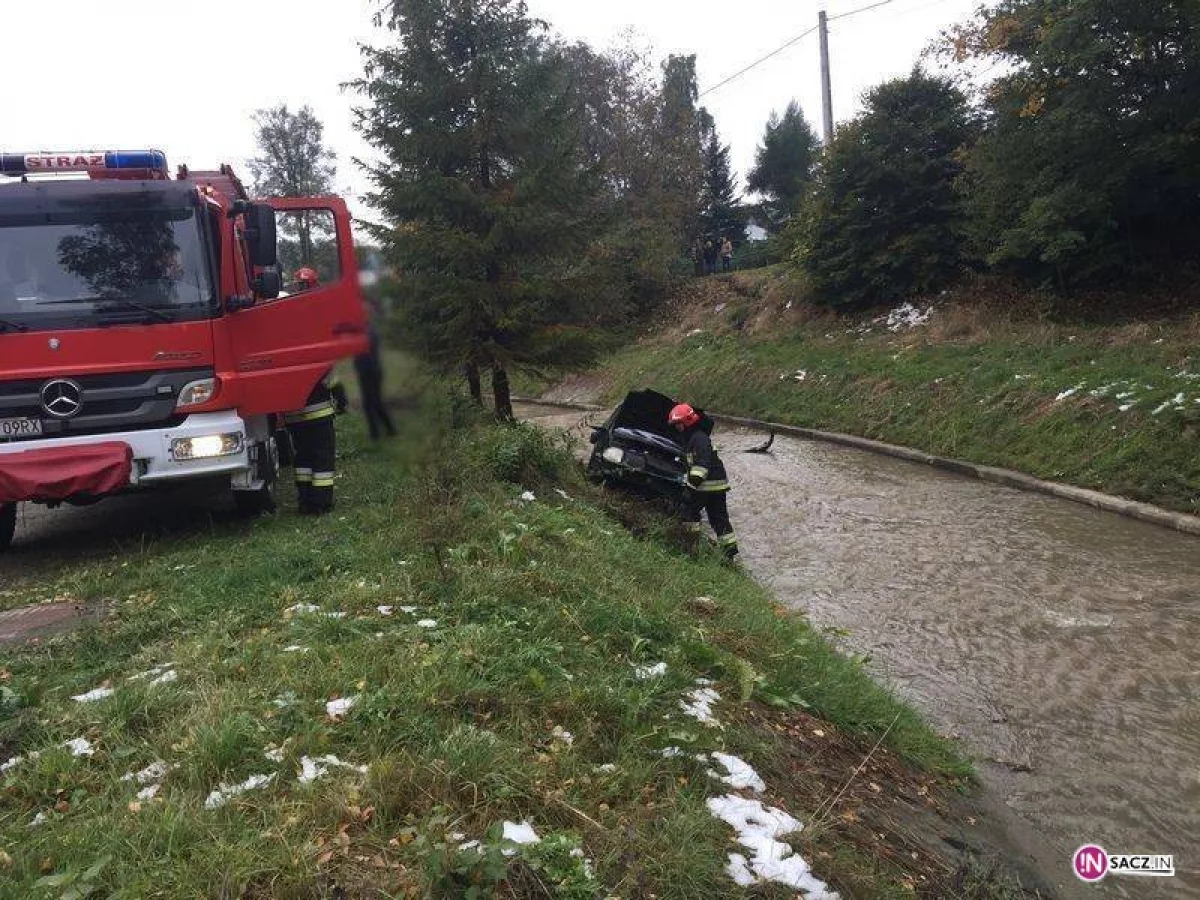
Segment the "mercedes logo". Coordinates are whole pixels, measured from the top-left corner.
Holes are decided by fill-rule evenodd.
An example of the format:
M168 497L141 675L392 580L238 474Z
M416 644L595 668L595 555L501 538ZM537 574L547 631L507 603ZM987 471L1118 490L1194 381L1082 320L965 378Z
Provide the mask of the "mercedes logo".
M47 382L41 389L40 396L43 409L51 416L61 419L69 419L78 414L82 408L82 389L76 382L66 379L58 379Z

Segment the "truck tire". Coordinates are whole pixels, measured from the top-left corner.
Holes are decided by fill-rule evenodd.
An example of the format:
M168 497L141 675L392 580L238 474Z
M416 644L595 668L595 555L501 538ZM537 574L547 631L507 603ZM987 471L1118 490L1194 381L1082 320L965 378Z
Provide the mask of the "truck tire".
M6 551L10 547L15 531L17 506L14 502L7 504L0 504L0 552Z
M258 490L233 492L235 506L239 515L251 517L274 513L277 508L277 490L279 470L279 456L278 447L274 435L259 446L258 478L265 483Z

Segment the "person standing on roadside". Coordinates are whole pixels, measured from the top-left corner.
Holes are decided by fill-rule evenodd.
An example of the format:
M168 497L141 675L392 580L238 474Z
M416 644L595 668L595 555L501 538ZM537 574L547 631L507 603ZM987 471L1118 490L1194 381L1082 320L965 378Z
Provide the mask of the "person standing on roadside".
M725 237L721 246L721 250L722 272L730 272L732 269L732 262L734 249L732 243L728 237Z
M359 385L361 398L371 440L379 440L381 429L386 430L388 436L395 436L396 430L383 398L383 370L380 349L380 338L374 323L368 326L369 349L355 358L354 363Z
M719 248L717 244L711 239L706 239L704 248L705 275L712 275L716 273Z

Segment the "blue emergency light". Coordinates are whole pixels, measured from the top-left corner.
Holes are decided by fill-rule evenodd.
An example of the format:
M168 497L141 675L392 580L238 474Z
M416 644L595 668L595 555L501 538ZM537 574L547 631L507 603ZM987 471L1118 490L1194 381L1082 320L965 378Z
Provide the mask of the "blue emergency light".
M68 172L111 171L132 170L167 173L167 163L165 154L157 150L108 152L86 151L23 153L0 153L0 175L14 176Z

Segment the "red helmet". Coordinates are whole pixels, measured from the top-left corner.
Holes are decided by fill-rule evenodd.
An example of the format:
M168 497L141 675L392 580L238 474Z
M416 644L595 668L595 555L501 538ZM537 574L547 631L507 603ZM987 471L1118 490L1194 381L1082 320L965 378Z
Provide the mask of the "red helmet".
M319 277L315 269L306 266L297 270L294 274L294 280L300 284L309 287L316 287L319 283Z
M693 407L685 403L681 403L673 407L668 416L668 423L673 426L677 425L681 425L685 428L689 428L695 425L700 421L700 417Z

